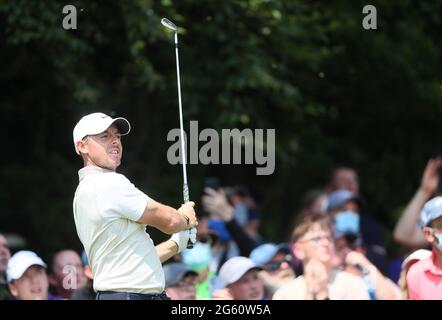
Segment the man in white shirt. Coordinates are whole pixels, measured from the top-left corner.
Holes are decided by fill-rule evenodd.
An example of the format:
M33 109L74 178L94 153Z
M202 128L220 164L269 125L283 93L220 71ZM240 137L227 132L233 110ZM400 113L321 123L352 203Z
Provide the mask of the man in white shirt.
M102 113L93 113L84 117L78 122L73 131L75 150L83 159L84 167L79 170L79 182L73 203L74 217L78 235L88 256L94 279L94 289L97 293L97 300L140 300L169 299L164 292L165 284L162 262L185 249L189 240L195 243L197 222L193 202L189 202L181 206L178 210L155 201L138 189L123 175L115 172L121 161L123 148L120 137L129 133L131 124L124 118L112 118ZM145 230L146 225L152 226L167 234L173 234L170 239L156 246Z

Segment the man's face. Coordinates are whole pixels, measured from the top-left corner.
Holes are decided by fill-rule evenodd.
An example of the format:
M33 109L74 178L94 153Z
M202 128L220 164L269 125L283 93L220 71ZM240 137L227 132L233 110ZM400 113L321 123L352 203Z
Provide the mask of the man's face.
M423 229L423 233L426 239L433 247L439 249L437 250L442 251L442 225L442 221L439 221L438 225L430 227L424 227Z
M86 153L86 157L92 161L92 164L98 165L100 167L115 171L118 166L120 165L122 156L123 149L121 141L121 135L116 125L114 124L105 131L99 134L89 136L84 140L79 143L82 144L83 148L79 148L82 153Z
M341 169L337 170L334 176L332 186L333 191L343 189L350 191L356 195L359 193L359 186L358 179L357 175L355 171L350 169Z
M0 235L0 275L4 274L6 271L8 262L11 256L10 251L5 238L3 235Z
M233 296L234 300L259 300L263 298L264 292L264 285L261 279L259 278L257 269L249 271L242 277L236 282L228 286L231 295Z
M62 287L64 282L69 283L70 286L80 287L84 284L85 280L81 259L75 251L71 250L63 250L58 253L54 258L53 271L53 277L51 277L51 284L57 287ZM73 288L64 288L67 289L76 289L72 287ZM67 277L72 277L68 279Z
M196 300L196 290L197 276L193 275L188 275L179 282L174 286L167 287L166 291L168 296L173 300Z
M319 261L327 265L330 265L334 254L334 246L332 234L330 230L324 230L319 223L315 223L312 227L301 239L295 243L295 253L299 258L305 262L314 259Z
M45 269L40 266L34 265L29 267L21 277L10 284L9 285L11 293L16 297L22 300L48 300L48 281Z

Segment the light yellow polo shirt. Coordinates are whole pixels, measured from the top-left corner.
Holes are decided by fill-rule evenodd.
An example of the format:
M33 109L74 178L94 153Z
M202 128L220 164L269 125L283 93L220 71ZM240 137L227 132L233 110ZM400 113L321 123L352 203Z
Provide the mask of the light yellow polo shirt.
M94 291L112 291L142 293L160 293L164 291L165 283L161 262L157 254L152 240L145 230L146 225L135 222L142 216L150 198L134 186L125 176L112 171L93 166L88 166L79 170L79 184L75 193L73 204L75 222L78 235L86 251L94 278Z

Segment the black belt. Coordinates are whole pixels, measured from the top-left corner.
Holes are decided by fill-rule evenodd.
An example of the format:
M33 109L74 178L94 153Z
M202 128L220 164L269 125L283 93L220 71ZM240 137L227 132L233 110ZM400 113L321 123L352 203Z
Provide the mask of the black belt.
M170 300L170 299L164 292L162 293L145 294L139 293L124 292L108 291L98 291L96 296L96 300Z

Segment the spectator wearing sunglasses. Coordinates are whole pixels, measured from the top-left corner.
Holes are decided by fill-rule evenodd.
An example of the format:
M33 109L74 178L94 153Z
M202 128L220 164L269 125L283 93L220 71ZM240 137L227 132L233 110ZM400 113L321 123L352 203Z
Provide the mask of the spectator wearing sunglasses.
M295 275L291 266L291 262L292 258L290 248L285 244L281 244L277 245L272 243L267 243L257 247L251 252L250 257L257 265L261 265L263 269L259 274L260 278L263 280L265 289L266 296L270 299L272 298L274 293L283 285L293 279Z

